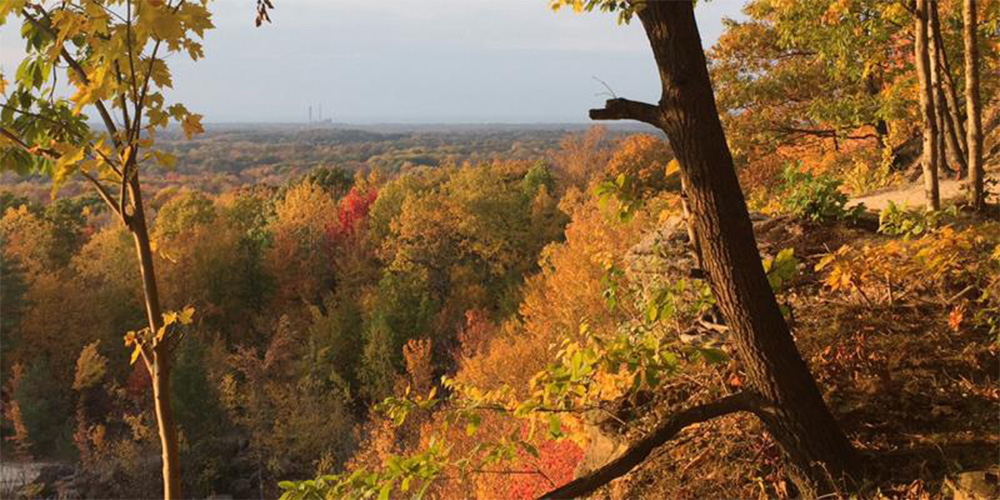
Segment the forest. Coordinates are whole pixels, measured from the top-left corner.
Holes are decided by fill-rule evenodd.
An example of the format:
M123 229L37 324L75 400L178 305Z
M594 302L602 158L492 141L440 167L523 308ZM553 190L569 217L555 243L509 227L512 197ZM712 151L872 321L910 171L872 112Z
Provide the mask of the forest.
M204 57L203 36L215 26L208 0L0 0L0 21L17 27L28 56L0 78L0 498L522 499L541 498L824 498L983 499L1000 497L1000 5L997 0L749 0L709 49L702 49L693 1L538 0L538 8L640 25L660 76L660 102L645 103L614 95L588 115L596 125L425 127L210 125L196 111L169 100L170 63ZM264 37L282 0L259 0L245 9Z

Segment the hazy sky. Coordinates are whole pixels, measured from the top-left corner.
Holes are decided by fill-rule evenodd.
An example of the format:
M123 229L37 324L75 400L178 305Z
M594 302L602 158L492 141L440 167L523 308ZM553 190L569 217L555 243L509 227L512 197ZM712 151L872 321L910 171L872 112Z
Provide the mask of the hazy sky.
M592 77L603 79L619 96L651 101L658 101L658 79L648 46L637 20L631 26L618 26L613 15L596 13L577 15L568 10L552 13L546 0L274 0L273 24L253 28L254 0L215 0L211 5L215 29L206 34L206 58L194 64L176 55L171 62L176 89L167 97L183 102L191 109L205 115L206 122L305 122L310 103L315 117L322 103L324 116L339 122L364 123L393 122L586 122L586 110L604 101L603 86ZM696 11L704 45L710 46L720 34L722 17L738 17L742 0L699 1ZM5 73L12 74L23 57L23 45L18 36L18 26L10 23L0 28L0 63Z

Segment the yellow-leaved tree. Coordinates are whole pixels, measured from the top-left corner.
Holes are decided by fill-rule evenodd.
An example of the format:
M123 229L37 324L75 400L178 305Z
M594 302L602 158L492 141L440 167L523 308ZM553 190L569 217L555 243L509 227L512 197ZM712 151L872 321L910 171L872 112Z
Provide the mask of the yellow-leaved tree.
M61 185L74 178L89 184L133 237L139 261L148 325L125 335L125 344L133 349L132 363L141 358L150 373L162 450L164 498L181 498L177 432L170 404L171 359L187 325L192 322L193 308L175 312L162 311L154 268L153 250L143 206L140 171L158 165L169 169L176 161L171 155L155 148L156 132L175 121L189 137L202 131L201 117L179 104L167 104L163 91L173 86L166 60L174 54L183 54L197 61L203 54L201 39L212 24L206 0L3 0L0 4L0 26L12 18L20 21L27 54L13 76L0 73L0 165L4 171L51 176L54 197ZM104 127L91 127L88 120L94 113Z

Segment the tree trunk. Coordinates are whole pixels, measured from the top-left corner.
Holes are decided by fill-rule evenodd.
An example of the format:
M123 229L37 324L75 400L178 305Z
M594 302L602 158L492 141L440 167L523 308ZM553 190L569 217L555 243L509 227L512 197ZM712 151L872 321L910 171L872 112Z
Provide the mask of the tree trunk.
M682 214L687 232L688 240L692 254L695 258L699 272L704 272L704 266L700 241L698 241L693 220L691 214L688 199L688 191L687 182L685 176L681 175L681 200Z
M180 489L180 476L178 438L171 404L170 373L171 365L168 358L157 353L153 365L152 381L155 409L162 452L162 471L164 490L164 499L168 500L181 498Z
M746 205L719 117L691 2L648 2L638 14L649 40L661 77L662 97L658 107L619 99L610 100L607 109L592 111L592 119L633 118L653 123L666 133L682 167L690 211L702 254L704 267L719 306L733 334L733 340L746 371L749 387L767 401L764 423L788 455L797 473L797 482L807 495L832 488L831 479L837 482L854 474L858 464L855 452L827 408L807 366L796 347L774 295L766 279Z
M178 437L171 404L170 376L171 370L171 355L169 347L170 342L162 342L152 349L148 365L150 373L157 421L162 453L162 473L165 500L181 498ZM128 218L128 228L132 232L139 260L148 322L149 327L154 334L164 325L155 274L152 252L138 178L134 176L129 182L133 212Z
M977 11L976 0L964 0L963 7L966 85L968 166L969 172L970 202L975 211L982 211L985 207L983 154L982 117L979 77L979 55L977 39Z
M922 160L921 160L924 182L926 199L929 207L935 210L940 209L940 199L937 173L938 169L938 136L937 121L934 106L934 91L932 83L932 74L928 47L929 43L928 30L929 25L928 0L915 0L915 58L919 89L920 103L923 125Z
M961 178L965 170L965 157L960 145L957 132L952 121L952 113L949 113L949 105L944 88L944 74L947 70L944 66L944 51L943 38L940 31L940 23L937 2L932 2L929 7L929 11L932 34L929 38L930 46L930 56L932 71L932 85L934 89L934 101L938 132L938 142L939 164L943 169L947 167L949 162L946 158L950 160L951 167L955 170L957 178Z
M961 164L965 169L967 152L966 131L964 124L964 119L961 114L962 109L958 97L953 75L951 71L946 49L940 27L940 23L937 8L932 11L932 27L934 39L938 49L937 53L942 75L941 81L945 94L949 121L950 132L955 134L962 158Z
M886 148L889 147L888 140L889 130L888 123L881 117L876 120L874 125L874 129L877 136L880 147ZM881 91L881 86L876 79L874 74L872 73L865 78L865 89L868 95L876 99Z

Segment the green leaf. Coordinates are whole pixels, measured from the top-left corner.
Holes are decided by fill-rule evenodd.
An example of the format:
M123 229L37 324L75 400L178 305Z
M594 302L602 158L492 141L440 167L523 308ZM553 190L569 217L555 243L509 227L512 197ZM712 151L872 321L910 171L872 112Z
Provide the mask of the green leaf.
M394 481L389 481L384 483L380 490L378 498L381 500L388 500L393 486L394 486Z
M480 426L481 422L481 417L477 414L473 414L469 416L468 422L466 426L466 436L473 436L478 430Z
M558 415L554 414L550 414L548 419L549 427L549 432L551 436L555 438L562 437L561 421Z
M523 441L519 441L519 444L521 447L523 449L534 458L539 458L540 454L536 447L529 443Z
M719 349L711 348L699 348L698 351L708 364L716 364L728 361L729 357L725 352Z

